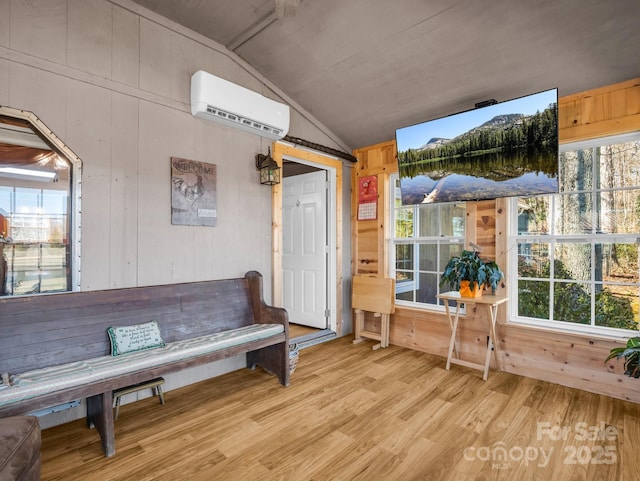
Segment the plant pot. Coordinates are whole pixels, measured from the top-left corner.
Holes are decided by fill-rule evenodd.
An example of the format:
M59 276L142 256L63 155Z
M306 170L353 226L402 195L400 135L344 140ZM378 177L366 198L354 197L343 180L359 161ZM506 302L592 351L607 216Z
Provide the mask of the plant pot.
M483 296L483 289L478 283L474 283L474 290L470 289L470 281L462 280L460 286L459 290L461 297L476 298Z

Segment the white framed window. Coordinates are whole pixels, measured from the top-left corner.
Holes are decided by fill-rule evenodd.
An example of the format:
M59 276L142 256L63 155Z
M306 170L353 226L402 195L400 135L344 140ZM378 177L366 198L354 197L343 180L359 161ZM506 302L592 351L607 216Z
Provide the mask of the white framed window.
M465 229L466 207L464 203L423 204L403 206L401 200L399 175L390 176L391 205L390 210L391 216L390 223L390 275L396 278L396 304L409 306L444 309L442 302L436 298L441 289L439 285L440 277L450 257L461 254L465 240ZM444 291L449 290L445 285Z
M559 173L560 194L527 198L511 199L511 220L509 273L512 321L563 329L624 335L638 330L640 297L640 132L630 135L620 136L561 146Z

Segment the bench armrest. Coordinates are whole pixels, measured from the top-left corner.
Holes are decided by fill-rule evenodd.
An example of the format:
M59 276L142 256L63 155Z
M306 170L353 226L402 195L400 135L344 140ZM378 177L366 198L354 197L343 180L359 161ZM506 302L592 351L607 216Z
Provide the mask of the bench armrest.
M263 290L262 275L255 271L250 271L245 274L248 284L250 300L254 316L255 323L260 324L266 323L271 324L282 324L284 328L284 342L279 345L272 345L257 351L247 353L247 364L249 368L259 364L264 369L277 375L282 385L288 386L290 381L289 358L289 329L288 314L285 309L266 305L264 301L263 296Z
M285 331L288 340L288 314L285 309L268 305L264 302L263 293L263 279L261 274L256 271L249 271L244 275L248 282L250 296L254 318L256 323L281 324L285 325Z

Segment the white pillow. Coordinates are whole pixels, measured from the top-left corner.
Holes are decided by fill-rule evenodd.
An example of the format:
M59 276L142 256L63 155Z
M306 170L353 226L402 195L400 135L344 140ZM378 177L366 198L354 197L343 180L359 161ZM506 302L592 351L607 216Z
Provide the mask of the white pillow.
M158 347L163 347L165 344L160 334L159 326L155 320L150 322L137 325L117 327L109 327L107 330L111 344L111 352L112 356Z

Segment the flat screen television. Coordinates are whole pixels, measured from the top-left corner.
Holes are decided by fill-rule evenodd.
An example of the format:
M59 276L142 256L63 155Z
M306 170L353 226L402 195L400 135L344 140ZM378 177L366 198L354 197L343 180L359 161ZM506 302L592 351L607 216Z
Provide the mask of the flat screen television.
M516 196L528 196L558 192L558 141L557 88L397 129L396 138L402 203L406 205L423 203L473 201Z

